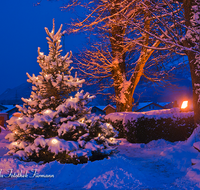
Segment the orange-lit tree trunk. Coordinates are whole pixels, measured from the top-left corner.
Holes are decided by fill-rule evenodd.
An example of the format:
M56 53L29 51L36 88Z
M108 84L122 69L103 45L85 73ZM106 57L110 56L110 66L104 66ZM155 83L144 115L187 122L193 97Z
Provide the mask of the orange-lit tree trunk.
M125 68L126 70L125 61L124 42L123 38L124 40L125 29L116 22L117 23L112 23L110 33L110 37L111 51L113 59L112 62L111 67L111 71L113 78L114 84L113 82L114 90L115 90L117 111L125 111L120 103L120 99L121 85L126 77ZM113 19L117 21L117 20L121 20L121 15L117 15L115 16L116 13L120 11L120 1L122 0L112 0L111 2L114 6L113 5L110 9L110 15L113 15Z
M143 75L149 80L152 76L145 76L145 68L151 56L156 51L160 49L158 47L162 41L163 48L167 43L161 38L167 38L164 34L170 27L173 23L174 20L169 22L164 22L166 17L170 17L171 11L169 14L164 11L159 12L157 8L169 6L165 1L161 2L162 6L157 7L156 1L142 0L143 1L137 0L136 1L128 0L124 1L120 0L110 0L106 1L102 0L90 1L85 7L88 12L89 12L82 21L73 22L72 27L69 31L69 33L75 33L79 31L91 31L92 35L100 37L101 40L95 42L81 54L77 60L79 63L78 68L84 73L84 77L87 77L96 81L105 81L108 83L102 83L102 87L108 84L105 88L113 87L115 92L113 96L116 102L117 111L132 111L132 109L134 102L133 96L137 86ZM72 6L78 5L83 1L76 0L72 0L72 4L62 8L66 9ZM131 61L127 64L127 54L132 54ZM155 79L159 78L159 72L155 71L154 78ZM161 23L159 27L157 27L159 22ZM160 64L158 60L155 64ZM157 10L156 14L152 13ZM159 21L163 18L163 22Z
M200 15L200 1L198 0L185 0L184 2L183 0L185 14L186 26L188 27L186 35L186 40L183 42L186 47L195 49L195 51L186 51L186 53L188 57L190 68L192 81L193 91L193 98L194 116L194 120L196 125L200 125L200 33L199 35L200 27L200 19L199 21Z
M140 56L138 60L133 73L129 80L127 80L126 72L125 55L125 51L123 48L125 47L124 43L123 38L125 31L121 26L117 25L117 21L116 24L111 26L111 36L110 41L111 43L113 60L112 65L112 75L114 82L114 86L117 105L117 111L121 112L126 111L132 111L132 109L134 101L133 95L138 84L143 74L143 70L149 58L153 52L155 50L151 49L151 50L146 47L142 47L141 49ZM144 17L144 26L145 30L149 32L150 30L150 14L149 12L145 12ZM143 45L148 47L149 43L149 36L146 32L142 34L143 38ZM120 11L120 9L117 5L119 4L120 0L116 0L118 1L114 2L116 6L111 9L111 15L113 15L118 12ZM160 43L161 42L157 41L156 42L153 46L153 47L157 47ZM120 18L114 17L116 21L122 19ZM147 1L146 4L148 4Z

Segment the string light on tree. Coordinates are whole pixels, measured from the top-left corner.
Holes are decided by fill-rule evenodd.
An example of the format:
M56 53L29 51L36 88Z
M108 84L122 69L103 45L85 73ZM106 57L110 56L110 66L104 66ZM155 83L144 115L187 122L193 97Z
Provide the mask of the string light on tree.
M114 138L111 137L110 140L111 142L114 141Z
M53 111L49 109L45 111L44 114L48 114L52 112Z
M19 144L17 142L13 142L10 144L17 146Z
M51 143L55 145L56 144L59 142L58 140L54 138L54 139L51 140Z
M37 61L42 70L37 77L35 75L31 76L27 73L28 78L28 82L32 83L32 91L29 99L23 98L24 104L23 106L18 106L20 117L12 117L8 122L8 127L11 132L5 137L16 146L10 146L8 154L12 155L16 155L24 160L31 161L40 161L44 163L55 160L66 163L72 163L76 164L98 159L98 158L91 153L95 150L89 147L94 147L100 156L104 158L113 153L115 149L110 147L109 142L109 138L116 135L117 133L114 128L107 127L105 124L105 119L91 114L91 109L86 106L94 97L79 89L85 81L84 79L77 79L77 73L74 78L71 74L72 67L70 67L72 53L68 53L64 56L61 56L61 47L60 40L63 34L61 31L62 24L57 33L55 33L55 25L53 22L53 30L50 32L46 27L45 29L48 36L47 38L49 46L49 54L45 55L40 52L40 48L38 48L38 56ZM17 137L18 147L16 142L16 140L12 137ZM16 120L24 118L22 121ZM83 150L87 147L87 151ZM19 133L15 134L17 130ZM30 105L28 102L30 99Z
M83 118L79 120L81 121L80 122L82 123L86 120Z

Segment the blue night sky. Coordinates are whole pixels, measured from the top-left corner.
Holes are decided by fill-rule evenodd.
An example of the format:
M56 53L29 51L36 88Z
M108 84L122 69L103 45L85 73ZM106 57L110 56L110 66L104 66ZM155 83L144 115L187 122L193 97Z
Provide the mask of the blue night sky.
M70 12L61 11L60 7L63 5L64 0L57 1L53 1L42 0L42 4L38 6L34 6L37 0L4 0L0 2L1 25L0 35L1 41L0 52L1 58L0 67L0 95L8 88L13 88L22 84L22 83L26 83L27 78L26 73L27 71L31 76L33 73L37 75L40 71L40 68L37 62L37 51L38 47L41 47L41 51L48 55L48 47L46 39L46 34L44 28L45 27L52 29L52 21L54 17L57 31L60 25L60 24L64 24L64 28L66 28L65 22L70 24L71 18L76 18L76 14L73 14ZM72 49L73 54L77 53L81 48L85 46L86 39L83 33L82 35L73 35L67 36L63 39L65 42L64 52L68 52ZM191 92L191 87L190 89L186 86L190 86L190 79L184 85L183 94L189 90ZM173 99L177 99L175 96L179 95L174 95ZM81 15L80 10L77 15ZM174 89L169 91L174 92ZM179 91L178 89L175 91Z
M37 48L41 46L41 50L47 54L47 50L46 35L44 28L45 27L52 29L52 21L54 17L57 30L61 24L69 23L72 14L59 10L63 3L63 1L53 2L48 2L45 0L42 1L41 5L37 6L33 6L37 0L4 0L6 1L1 1L0 6L1 27L0 34L1 41L0 52L1 58L0 67L1 65L0 71L0 94L4 92L8 88L13 88L21 84L26 82L27 78L26 73L27 71L31 76L33 73L38 74L40 70L40 68L37 62ZM81 47L81 41L79 37L72 35L65 37L65 50L68 51L72 50L74 53L78 51L78 47Z

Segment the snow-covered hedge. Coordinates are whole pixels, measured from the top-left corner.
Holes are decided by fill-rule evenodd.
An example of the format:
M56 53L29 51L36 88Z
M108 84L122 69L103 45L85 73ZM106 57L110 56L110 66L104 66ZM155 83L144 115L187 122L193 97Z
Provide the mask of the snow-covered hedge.
M141 143L147 143L151 141L151 140L164 139L172 142L186 140L192 133L194 129L193 112L182 112L178 109L169 109L156 111L142 112L129 112L112 113L106 116L106 119L111 122L114 128L120 132L118 136L122 138L126 138L129 142L136 143L134 142Z

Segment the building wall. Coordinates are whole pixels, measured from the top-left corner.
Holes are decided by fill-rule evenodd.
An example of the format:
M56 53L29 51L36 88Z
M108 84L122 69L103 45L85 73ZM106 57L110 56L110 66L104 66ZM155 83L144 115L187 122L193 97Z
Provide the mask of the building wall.
M159 110L163 109L159 107L154 105L150 105L146 107L145 107L137 112L142 112L154 110Z
M105 113L105 112L101 110L96 107L93 107L91 111L91 113L95 113L97 115L101 115L99 114L104 115Z
M5 125L6 127L6 122L9 118L8 113L0 113L0 125L4 127Z
M107 107L105 110L107 116L109 113L113 113L117 111L111 107Z

